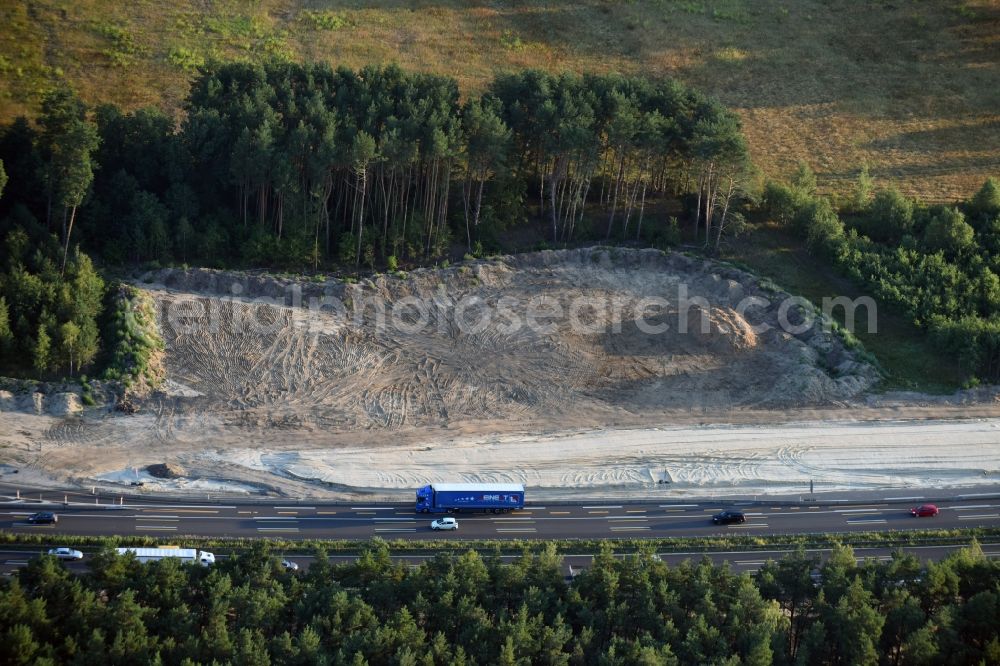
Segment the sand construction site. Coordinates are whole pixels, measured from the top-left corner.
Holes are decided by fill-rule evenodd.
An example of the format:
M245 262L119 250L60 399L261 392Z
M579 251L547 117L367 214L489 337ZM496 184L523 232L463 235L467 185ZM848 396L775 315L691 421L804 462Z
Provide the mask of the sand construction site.
M24 482L124 489L139 481L143 492L264 493L295 497L355 497L409 499L415 486L437 481L519 481L548 497L791 492L813 481L826 488L974 485L996 479L1000 447L1000 406L994 394L952 400L876 393L881 372L831 328L827 319L807 303L736 267L681 253L596 247L515 255L349 281L190 269L162 269L135 281L155 300L167 380L129 415L103 407L81 409L71 395L0 393L0 472L17 468ZM151 477L145 469L163 462L183 471L170 480Z

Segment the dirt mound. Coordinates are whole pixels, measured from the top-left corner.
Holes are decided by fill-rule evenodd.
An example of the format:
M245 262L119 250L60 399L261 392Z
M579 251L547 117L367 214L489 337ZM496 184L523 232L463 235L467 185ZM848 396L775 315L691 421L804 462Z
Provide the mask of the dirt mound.
M726 265L655 250L586 249L542 252L438 270L420 269L402 278L382 275L357 284L297 282L277 277L242 275L201 269L160 271L145 280L171 289L153 291L166 350L165 361L170 379L199 397L182 401L209 410L237 410L240 422L295 429L325 428L354 429L444 426L485 419L542 422L618 412L663 409L820 404L850 399L877 381L877 371L854 356L818 321L786 333L780 310L788 295L762 285L755 277ZM797 304L782 315L796 325L815 313Z
M153 477L164 479L171 479L180 478L186 476L186 471L182 466L172 463L160 463L156 464L152 464L146 467L146 471Z
M83 408L80 398L76 393L70 392L62 392L54 395L49 398L47 407L48 411L54 415L61 415L76 414L81 412Z
M79 414L84 410L79 393L74 390L62 390L69 387L57 384L43 384L34 382L5 379L11 390L0 389L0 412L18 412L26 414L64 416Z

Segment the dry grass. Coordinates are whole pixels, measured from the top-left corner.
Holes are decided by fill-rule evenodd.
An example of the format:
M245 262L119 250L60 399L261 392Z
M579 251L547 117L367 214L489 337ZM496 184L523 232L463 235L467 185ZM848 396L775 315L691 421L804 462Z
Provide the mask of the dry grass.
M449 0L354 2L315 0L136 0L126 3L92 0L10 1L0 6L0 119L37 110L40 94L60 78L70 81L91 102L110 101L129 108L156 103L177 110L194 65L204 59L278 57L321 60L355 66L396 61L405 67L454 75L466 91L476 91L499 69L538 67L555 71L585 69L675 76L715 94L742 114L756 161L768 174L785 172L801 159L811 164L829 190L847 190L862 161L870 164L875 175L927 200L950 200L970 194L988 175L1000 172L1000 6L997 0L944 1L810 0L685 0L550 2L539 0L476 2Z

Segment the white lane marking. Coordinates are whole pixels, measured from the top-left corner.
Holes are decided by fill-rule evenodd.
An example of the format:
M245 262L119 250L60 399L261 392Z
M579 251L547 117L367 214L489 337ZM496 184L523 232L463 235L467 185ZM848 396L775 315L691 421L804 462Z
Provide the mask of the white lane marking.
M883 499L886 501L904 501L902 500L912 501L923 500L923 497L913 496L908 497L887 497Z
M659 505L659 508L686 508L697 507L697 504L673 504L669 505Z
M599 506L586 506L580 507L583 509L621 509L624 507L621 505L601 505Z
M957 511L962 511L976 509L988 508L992 508L993 505L985 504L981 505L969 505L958 507L940 507L946 509L951 509Z
M531 505L533 506L526 506L525 505L524 510L528 511L539 510L544 510L548 508L544 506L537 506Z
M351 507L351 511L367 511L388 510L395 510L397 507Z
M737 560L735 564L744 566L749 565L762 565L766 563L766 561L762 560L745 561Z
M760 523L755 523L751 524L731 525L730 524L729 529L744 529L759 528L768 527L768 524Z
M275 510L314 510L317 508L313 506L276 506L272 508Z
M375 528L374 532L414 532L417 530L414 528Z
M490 518L491 521L496 522L533 522L536 518L524 517L505 517L503 518Z
M846 520L847 524L851 525L868 524L883 524L887 522L885 519L876 519L872 520Z
M528 533L533 533L537 531L535 528L497 528L497 533L517 533L521 532Z
M968 494L958 495L957 497L961 498L974 497L992 497L997 495L999 493L977 493L975 494Z
M267 527L258 527L256 531L263 532L299 532L299 529L296 527L290 527L286 528L282 527L281 528L277 527L273 528Z
M235 505L187 505L159 504L155 505L143 504L131 504L127 505L102 505L110 508L119 509L123 508L128 509L145 510L149 509L153 510L162 509L211 509L215 510L226 509L236 509L241 508ZM82 502L80 504L90 505L90 503Z
M610 527L610 531L632 531L648 530L652 529L648 526L614 526Z
M862 509L846 509L834 510L833 513L876 513L880 512L880 509L870 508L866 508Z
M416 518L381 518L377 517L373 519L376 523L391 523L395 522L397 523L404 522L414 522Z
M990 518L996 518L1000 517L1000 514L995 513L993 514L963 515L958 516L958 519L963 520L979 519Z
M177 515L163 515L144 514L140 515L135 515L134 518L138 520L148 519L159 520L178 520L181 518Z
M604 520L653 520L648 516L604 516Z
M136 530L151 531L173 531L177 530L177 526L147 526L139 525L135 527Z
M296 521L300 519L297 517L291 517L279 516L275 517L271 516L262 516L258 517L254 517L253 520L258 521L267 521L271 522L282 521Z

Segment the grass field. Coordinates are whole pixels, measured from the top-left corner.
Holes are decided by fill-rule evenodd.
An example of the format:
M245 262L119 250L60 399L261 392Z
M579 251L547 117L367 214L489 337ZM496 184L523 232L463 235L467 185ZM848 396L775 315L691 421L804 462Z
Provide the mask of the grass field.
M810 163L826 190L845 191L864 161L880 181L896 181L904 191L931 201L949 201L968 195L990 174L1000 173L1000 7L998 0L785 0L481 1L441 0L346 2L315 0L130 0L4 0L0 12L0 121L37 110L42 93L62 79L72 83L90 103L111 102L130 108L153 104L177 111L197 65L211 59L276 57L351 65L397 62L408 68L452 74L467 93L475 92L499 70L532 66L554 71L585 69L674 76L713 93L742 114L756 163L771 176L787 171L799 160Z

